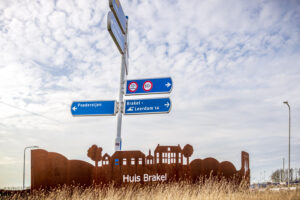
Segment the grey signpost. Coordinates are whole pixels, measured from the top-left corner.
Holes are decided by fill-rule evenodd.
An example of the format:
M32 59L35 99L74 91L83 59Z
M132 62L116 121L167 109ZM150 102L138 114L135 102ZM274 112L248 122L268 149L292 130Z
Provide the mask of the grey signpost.
M108 13L107 23L107 27L110 34L112 38L119 50L122 56L121 63L120 83L119 98L119 109L117 115L117 135L115 141L115 151L120 151L122 148L122 139L121 135L122 119L123 112L128 115L135 114L145 114L166 113L170 112L171 106L171 102L169 98L155 99L143 99L135 101L136 100L126 100L124 106L125 84L126 82L126 95L151 94L166 93L170 93L172 88L172 80L170 77L164 78L160 78L140 80L131 80L130 84L126 80L126 76L128 73L128 54L129 56L128 47L128 19L125 15L119 0L109 0L109 5L112 11ZM131 88L138 87L139 83L141 88L136 91ZM141 105L139 106L135 105L131 106L129 105L134 104L138 101Z
M123 100L124 94L125 74L125 66L126 60L124 59L127 59L126 53L122 55L120 81L119 99L120 105L119 103L119 107L123 108L122 107ZM117 117L117 136L115 140L115 151L120 151L122 146L121 130L122 122L122 112L121 114L122 109L119 109ZM127 46L127 42L125 42L125 52L127 52L128 51ZM126 38L127 36L127 30L125 36ZM127 28L127 25L126 26Z
M107 16L107 28L121 55L121 66L119 92L119 98L118 102L113 100L87 101L74 101L71 106L71 112L73 116L112 116L117 114L117 132L115 142L115 151L120 151L122 147L121 126L122 128L122 115L150 114L169 113L171 108L171 101L169 98L149 99L129 100L125 100L125 104L124 106L125 84L126 82L126 95L156 94L170 93L173 85L171 77L144 79L138 79L126 81L126 75L128 75L128 67L129 69L128 58L129 53L128 50L129 41L128 34L128 18L124 13L119 0L109 0L110 11Z
M127 40L128 34L128 19L125 15L119 0L109 0L109 5L112 11L108 13L108 22L107 26L108 30L120 52L122 54L121 63L120 83L119 96L119 108L117 116L117 135L115 141L115 151L120 151L122 147L121 129L122 125L122 108L124 93L124 86L126 77L124 76L128 73L125 74L125 70L128 69L128 47L127 49L128 43L127 45L128 38Z

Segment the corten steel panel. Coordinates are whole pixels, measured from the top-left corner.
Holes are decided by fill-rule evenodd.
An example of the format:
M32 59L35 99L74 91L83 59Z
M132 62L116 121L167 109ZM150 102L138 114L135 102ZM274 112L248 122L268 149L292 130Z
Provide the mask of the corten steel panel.
M243 178L247 183L249 186L250 184L250 169L249 154L246 152L242 151L241 158L242 162L241 169L239 172L240 172L240 182Z
M50 187L54 187L59 184L60 185L61 185L65 184L67 179L68 161L65 157L60 154L52 152L48 152L47 166L48 170L47 169L48 185Z
M38 150L32 150L31 153L31 188L34 189L38 189L41 187L54 187L58 185L62 185L66 183L67 177L67 173L68 161L65 157L60 154L52 152L48 152L44 150L40 149L36 149Z
M85 186L88 186L92 184L94 173L94 166L84 161L78 160L69 160L68 163L68 184L77 184Z
M237 176L237 171L233 164L230 162L226 161L219 163L219 168L218 170L220 174L219 175L219 176L223 177L228 180L229 180L235 176L236 174Z
M249 153L241 152L241 169L237 171L233 164L227 160L220 163L215 158L195 159L188 164L183 164L183 159L188 162L188 156L191 156L193 150L191 145L185 145L185 149L181 149L180 145L176 146L162 146L158 145L155 150L152 156L150 150L147 156L142 152L137 150L133 151L117 151L111 156L106 153L103 156L99 155L99 166L96 167L86 162L78 160L69 160L60 154L46 151L41 149L32 150L31 163L31 175L32 189L55 187L55 186L62 185L78 184L84 186L89 186L93 184L108 184L114 182L115 185L127 184L132 182L139 183L149 183L159 181L152 179L144 180L144 176L167 176L166 180L158 180L166 182L185 180L194 182L211 177L217 180L225 179L239 184L243 180L250 185ZM185 157L183 158L183 153Z
M47 184L48 180L47 170L48 170L47 160L48 158L48 152L44 150L40 149L35 149L37 150L31 150L31 189L39 189L39 187L46 186L45 184Z
M203 175L206 177L204 178L208 178L212 176L214 177L218 175L219 162L216 159L212 158L205 158L203 161Z
M77 160L69 160L60 154L52 152L48 152L41 149L31 150L31 189L49 188L54 187L61 185L77 184L82 185L91 185L94 166L86 162Z
M190 175L193 182L201 181L198 179L201 179L203 177L204 173L203 160L201 159L197 159L193 160L190 164L191 171Z

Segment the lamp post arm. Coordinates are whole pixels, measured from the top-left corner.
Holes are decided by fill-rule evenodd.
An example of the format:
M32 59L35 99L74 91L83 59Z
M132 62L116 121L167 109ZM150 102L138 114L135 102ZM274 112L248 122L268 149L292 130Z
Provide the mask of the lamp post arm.
M286 102L282 102L287 105L289 109L289 134L288 149L288 188L290 184L290 138L291 132L290 134L291 130L291 109L289 104L288 101L284 101Z
M29 147L25 147L24 150L23 163L23 189L25 189L25 161L26 149Z
M288 182L288 186L290 182L290 155L291 149L290 144L291 130L291 109L289 104L287 104L289 108L289 161L288 166L289 164L288 168L289 166L289 174L288 172L289 177L287 178L289 178Z
M40 148L37 146L28 146L24 148L23 163L23 189L25 189L25 162L26 150L30 148Z

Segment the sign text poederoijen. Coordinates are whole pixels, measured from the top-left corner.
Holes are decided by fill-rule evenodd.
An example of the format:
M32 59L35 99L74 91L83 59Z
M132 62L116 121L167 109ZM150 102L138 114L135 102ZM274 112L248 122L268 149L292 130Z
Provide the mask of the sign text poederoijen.
M110 101L76 101L72 103L71 108L71 112L73 116L92 116L111 115L115 115L116 113L116 101L112 100Z

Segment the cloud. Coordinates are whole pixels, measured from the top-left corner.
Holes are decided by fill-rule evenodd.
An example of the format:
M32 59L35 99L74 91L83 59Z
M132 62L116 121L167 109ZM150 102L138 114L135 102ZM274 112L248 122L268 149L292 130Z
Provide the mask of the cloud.
M288 99L292 107L292 166L296 167L300 163L296 160L300 139L297 135L300 103L299 88L300 73L299 44L299 10L300 6L298 1L250 1L246 2L226 1L144 1L121 1L125 13L129 16L130 53L128 78L161 77L171 76L174 82L174 88L170 96L173 104L171 113L167 115L135 116L124 116L122 133L124 149L140 149L146 153L150 147L153 151L157 143L173 145L191 143L195 150L193 158L215 157L220 160L232 160L236 167L240 168L240 150L249 151L252 174L257 180L261 171L266 170L268 174L281 166L282 157L287 157L287 108L281 102ZM38 145L50 151L57 151L72 159L88 160L85 153L89 146L95 143L103 147L104 151L112 154L116 130L116 117L104 117L72 118L70 112L71 102L75 100L98 100L118 99L121 57L107 31L106 17L109 7L106 1L92 1L70 0L45 1L22 2L18 1L0 2L0 109L2 114L0 125L0 163L7 163L6 167L0 165L4 180L0 183L0 187L21 185L20 176L21 163L15 163L19 166L10 171L7 157L19 160L26 145ZM6 105L4 103L44 116L40 117Z

